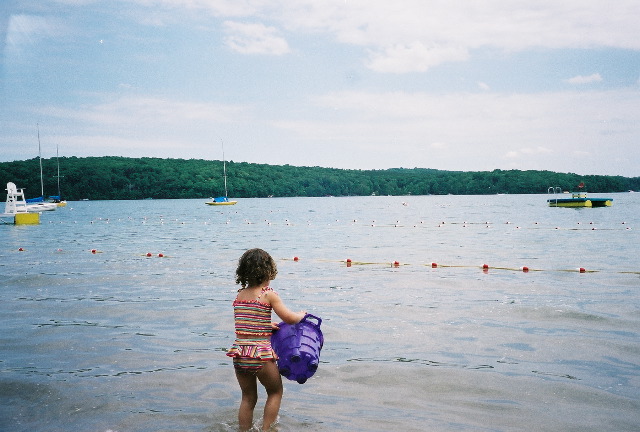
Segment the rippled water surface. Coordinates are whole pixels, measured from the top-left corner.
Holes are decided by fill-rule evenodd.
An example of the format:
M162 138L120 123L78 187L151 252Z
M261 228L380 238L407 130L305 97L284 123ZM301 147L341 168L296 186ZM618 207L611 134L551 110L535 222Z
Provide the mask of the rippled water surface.
M640 194L614 194L614 207L594 209L547 208L544 195L529 195L246 199L231 207L208 207L203 200L173 200L77 202L43 215L39 226L0 226L0 431L234 431L240 392L225 351L233 341L234 270L238 258L246 248L263 247L277 259L279 275L272 285L292 309L304 309L321 317L325 343L318 372L304 385L286 380L279 431L635 431L640 427ZM265 398L261 392L256 421Z

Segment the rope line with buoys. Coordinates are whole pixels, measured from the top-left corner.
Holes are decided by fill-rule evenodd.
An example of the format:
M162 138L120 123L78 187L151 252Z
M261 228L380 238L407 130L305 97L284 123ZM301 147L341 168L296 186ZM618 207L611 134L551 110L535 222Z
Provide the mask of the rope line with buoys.
M528 266L522 266L517 268L504 266L490 266L485 263L481 265L465 265L443 264L432 262L431 263L419 264L417 265L431 267L432 269L445 268L478 268L486 273L490 270L513 271L526 273L531 272L549 272L554 271L558 272L581 273L596 273L605 272L605 270L586 269L585 267L581 267L572 269L550 269L532 268ZM401 263L397 260L389 262L377 262L355 261L348 258L344 260L331 260L323 259L317 260L322 262L345 263L346 267L359 266L370 266L374 265L398 268L402 266L410 266L410 263ZM625 274L635 274L640 275L640 271L615 271L612 273ZM296 256L292 261L299 262L300 258ZM283 261L291 260L285 258Z
M443 228L449 226L455 226L465 228L475 227L494 228L501 225L512 227L513 229L554 230L617 230L622 229L629 230L633 229L627 221L609 222L605 225L592 221L586 222L582 221L572 222L573 226L561 226L535 221L530 221L520 224L512 221L468 220L427 220L420 218L416 220L363 220L346 218L328 221L308 220L302 219L298 221L287 219L274 220L268 219L258 220L227 218L224 224L229 225L236 223L247 225L288 226L313 226L325 225L338 227L345 226L356 226L380 228ZM135 218L131 217L114 219L98 217L87 221L91 224L99 224L134 223L167 225L174 224L183 225L194 224L215 225L221 222L211 219L203 220L198 218L188 219L167 218L163 216ZM72 221L49 221L49 223L71 223L78 224L77 220Z
M533 268L525 265L520 267L498 266L491 266L486 263L479 265L451 264L444 264L435 262L415 264L407 263L396 260L388 262L372 261L356 261L349 258L341 260L327 259L313 259L307 261L313 261L346 264L346 267L359 266L381 266L397 268L414 265L429 267L433 269L460 268L478 268L487 274L489 270L508 271L512 271L525 273L534 272L547 272L592 273L603 273L608 271L606 270L589 269L582 267L567 269L555 269ZM138 256L149 258L153 257L164 258L171 257L161 252L155 253L147 252ZM610 273L636 275L640 275L640 271L626 270L618 270ZM291 261L298 263L302 260L298 255L291 258L281 258L282 261ZM96 248L88 250L93 255L106 253ZM25 252L28 250L23 247L18 247L17 252ZM58 248L53 252L57 253L66 252L62 249Z

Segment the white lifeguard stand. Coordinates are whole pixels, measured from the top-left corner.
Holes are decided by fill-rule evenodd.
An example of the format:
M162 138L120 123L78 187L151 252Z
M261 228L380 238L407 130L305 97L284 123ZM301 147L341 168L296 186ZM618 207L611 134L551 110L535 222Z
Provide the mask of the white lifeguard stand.
M4 214L0 214L0 218L13 218L13 223L20 225L25 224L37 224L40 222L39 213L29 213L27 207L26 201L25 201L23 188L18 189L13 182L8 182L6 187L7 195Z

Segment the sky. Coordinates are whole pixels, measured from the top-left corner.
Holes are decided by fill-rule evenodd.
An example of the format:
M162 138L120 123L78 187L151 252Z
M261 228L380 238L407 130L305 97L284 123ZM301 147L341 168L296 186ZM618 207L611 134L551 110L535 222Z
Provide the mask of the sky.
M255 163L352 169L429 168L453 171L533 170L640 177L640 1L631 0L237 0L1 0L0 5L0 162L37 158L39 133L42 158L61 156L116 156L222 160Z

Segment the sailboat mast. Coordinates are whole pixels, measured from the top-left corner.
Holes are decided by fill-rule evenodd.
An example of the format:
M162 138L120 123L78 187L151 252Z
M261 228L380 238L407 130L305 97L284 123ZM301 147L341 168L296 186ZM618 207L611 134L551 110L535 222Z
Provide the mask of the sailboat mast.
M39 124L37 124L37 131L39 150L39 163L40 167L41 187L41 197L44 199L43 175L42 161L41 154L41 148L39 130Z
M228 197L227 186L227 181L226 166L226 162L224 154L224 144L222 138L221 140L222 145L223 165L223 172L224 184L225 198Z
M60 187L60 174L59 155L59 146L57 143L56 147L56 151L57 169L57 175L58 195L58 199L61 200Z

